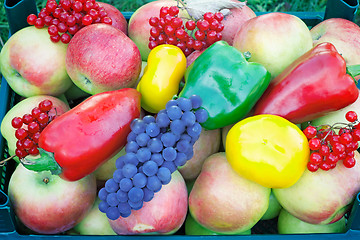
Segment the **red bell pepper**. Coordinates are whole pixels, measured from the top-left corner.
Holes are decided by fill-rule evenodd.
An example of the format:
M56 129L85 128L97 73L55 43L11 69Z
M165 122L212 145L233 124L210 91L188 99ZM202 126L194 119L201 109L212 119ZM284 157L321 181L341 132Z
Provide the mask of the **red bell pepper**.
M271 114L281 116L295 123L302 123L319 117L329 112L341 109L351 104L357 99L359 92L354 79L347 71L346 63L343 57L339 54L334 46L330 43L322 43L313 48L296 60L279 75L273 79L269 86L257 103L254 108L254 114Z
M130 131L130 125L132 120L140 116L141 94L134 89L128 88L96 94L85 100L81 103L52 121L42 132L39 139L39 144L40 158L36 159L25 159L22 163L26 168L36 171L40 171L49 170L66 180L71 181L75 181L80 179L91 173L95 170L103 163L112 157L122 149L126 143L127 136Z

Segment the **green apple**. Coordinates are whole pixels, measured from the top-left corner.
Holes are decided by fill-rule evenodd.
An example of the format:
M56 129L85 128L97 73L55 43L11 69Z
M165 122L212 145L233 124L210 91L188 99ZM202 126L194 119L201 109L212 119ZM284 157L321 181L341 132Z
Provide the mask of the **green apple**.
M0 53L0 71L7 81L9 85L15 92L24 97L28 97L36 95L48 95L57 96L63 93L70 88L72 82L67 73L65 66L65 58L67 49L67 45L60 42L56 43L52 42L46 28L38 29L33 26L29 26L18 31L11 36L5 44Z
M292 14L276 12L271 12L250 19L244 23L236 34L233 41L233 46L242 52L250 52L251 56L248 61L262 63L271 74L273 78L280 74L281 72L295 60L313 47L313 43L310 31L305 23L298 17Z
M261 220L269 220L274 218L278 216L282 208L282 207L276 198L272 190L269 199L269 206L267 210L263 216L262 216Z
M94 174L97 180L100 181L105 181L113 177L113 174L116 169L116 165L115 164L117 159L122 156L126 154L125 149L125 147L123 147L116 155L108 160L104 163L98 168L94 171Z
M324 233L344 233L346 230L346 220L344 216L339 220L333 223L327 224L314 224L308 223L299 219L295 217L289 213L283 208L280 212L278 219L278 234L301 234Z

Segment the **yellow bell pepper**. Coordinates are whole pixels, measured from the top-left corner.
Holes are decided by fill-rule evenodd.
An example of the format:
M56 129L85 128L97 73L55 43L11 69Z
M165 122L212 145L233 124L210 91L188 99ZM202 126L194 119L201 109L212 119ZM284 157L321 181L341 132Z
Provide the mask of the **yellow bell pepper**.
M152 113L156 113L165 108L166 103L171 100L174 95L178 94L180 82L185 73L186 67L186 58L181 49L176 46L167 44L163 44L152 49L148 57L147 64L144 73L137 86L137 90L142 94L141 106L147 111Z
M242 176L269 188L286 188L291 186L297 182L305 170L309 159L310 151L307 138L297 126L284 118L275 115L263 114L246 118L237 123L230 129L226 138L226 155L229 162L233 169Z

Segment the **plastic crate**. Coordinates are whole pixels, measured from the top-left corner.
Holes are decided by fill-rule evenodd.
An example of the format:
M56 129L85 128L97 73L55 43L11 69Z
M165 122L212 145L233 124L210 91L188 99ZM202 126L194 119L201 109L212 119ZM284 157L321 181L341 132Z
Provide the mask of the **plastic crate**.
M164 238L171 240L181 239L182 240L203 240L214 239L218 240L227 239L248 239L252 240L263 239L269 240L276 239L354 239L360 240L360 192L356 197L351 211L346 215L347 219L347 232L335 234L305 234L283 235L277 234L277 219L259 221L252 229L252 235L229 235L207 236L185 236L183 227L173 235L120 236L95 236L73 235L66 235L62 234L54 235L24 234L20 232L18 226L7 195L8 185L11 175L15 168L15 161L10 161L0 168L0 239L19 239L42 240L47 239L69 240L73 239L82 240L97 240L103 239L108 240L119 239L126 239L132 237L139 239L145 238L149 240ZM344 18L353 21L359 4L359 0L328 0L325 12L287 12L297 16L303 20L310 28L325 19L335 17ZM26 16L37 11L34 0L5 0L4 5L9 22L10 30L10 34L15 32L22 28L27 26L26 20ZM3 77L0 89L0 123L7 111L19 101L20 97L9 86ZM0 135L0 161L8 157L6 142L4 138ZM130 19L132 12L122 12L126 19ZM258 16L267 12L256 12Z

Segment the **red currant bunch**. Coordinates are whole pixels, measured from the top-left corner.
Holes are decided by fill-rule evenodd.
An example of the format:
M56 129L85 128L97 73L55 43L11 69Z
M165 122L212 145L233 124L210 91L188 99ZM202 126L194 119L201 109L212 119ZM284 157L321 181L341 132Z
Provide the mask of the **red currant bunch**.
M338 162L341 161L344 166L351 169L357 163L354 157L354 153L359 147L358 141L360 141L360 124L357 115L354 111L348 111L345 116L348 123L336 123L332 125L328 125L314 126L310 125L303 130L303 131L309 142L309 147L311 151L310 158L307 167L309 171L314 172L318 170L319 168L325 171L335 168Z
M40 135L42 131L56 116L56 110L54 114L49 111L53 109L53 105L52 101L46 99L40 102L37 107L32 109L31 113L25 114L21 117L14 117L11 122L12 126L16 129L15 133L15 137L17 138L15 154L20 160L28 155L36 155L39 153L38 146L38 142Z
M149 23L151 27L148 48L152 49L157 46L163 44L170 44L179 47L184 53L186 57L192 52L196 50L201 50L206 48L215 42L221 40L222 36L221 32L224 28L224 26L221 22L225 16L220 12L212 13L211 11L204 14L202 19L196 20L189 20L184 23L182 19L179 16L179 8L176 6L163 6L160 10L159 17L154 16L149 19Z
M60 41L66 44L70 42L72 36L83 27L95 23L101 23L112 24L112 20L107 14L104 8L99 5L95 0L60 0L58 4L55 0L47 0L46 6L39 12L38 16L31 14L26 18L29 25L33 25L39 29L47 26L51 41L55 42L55 43Z

